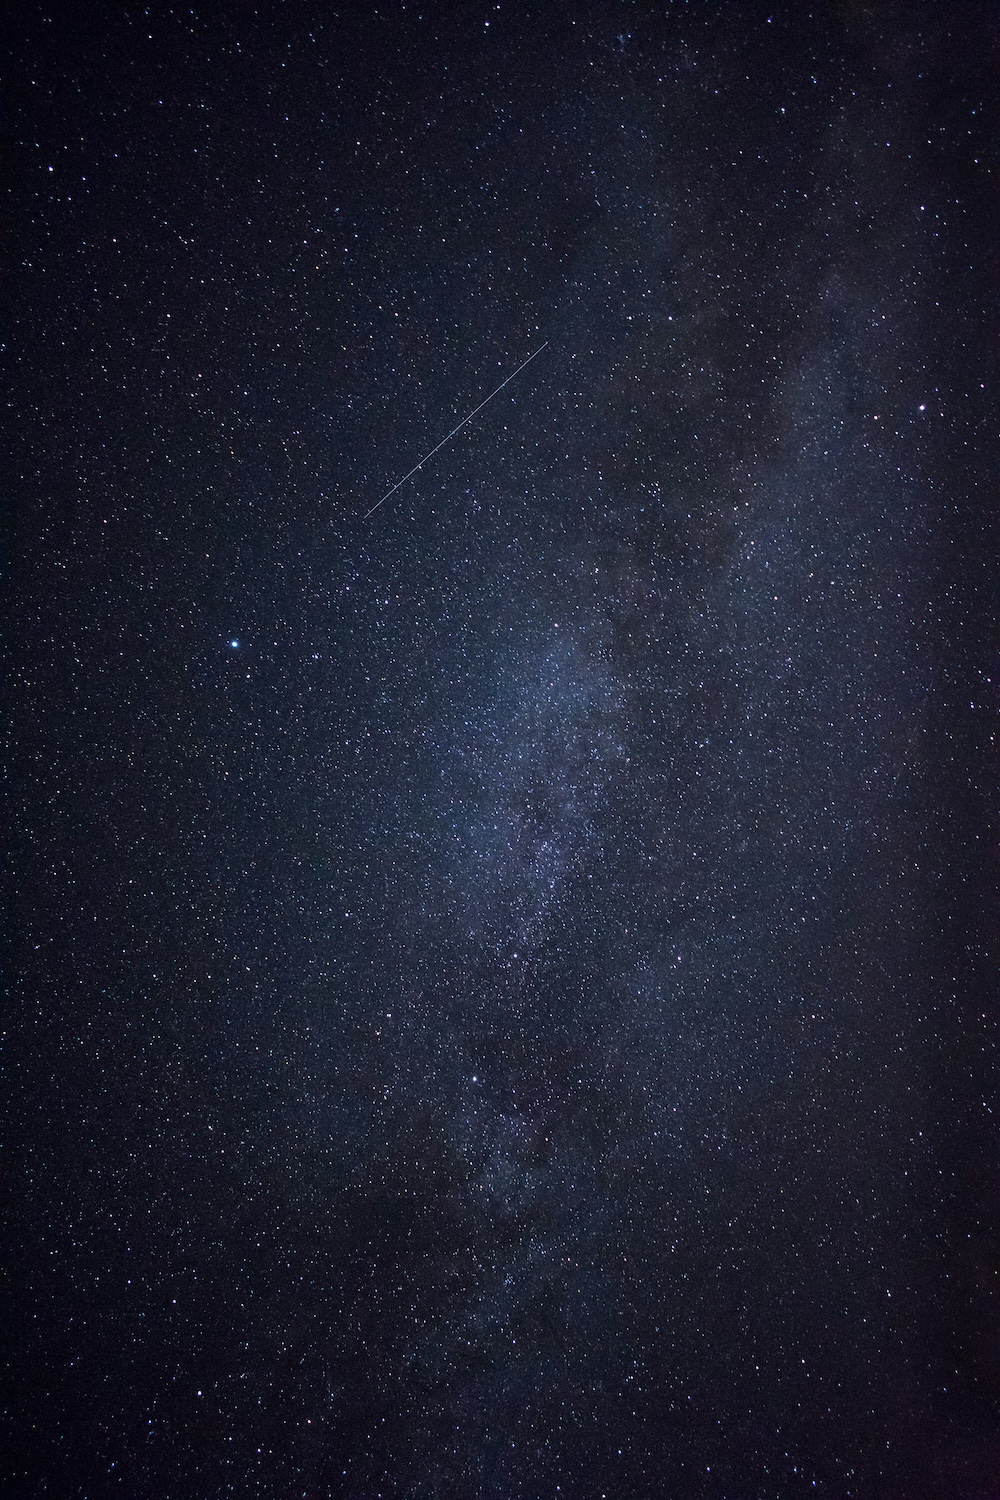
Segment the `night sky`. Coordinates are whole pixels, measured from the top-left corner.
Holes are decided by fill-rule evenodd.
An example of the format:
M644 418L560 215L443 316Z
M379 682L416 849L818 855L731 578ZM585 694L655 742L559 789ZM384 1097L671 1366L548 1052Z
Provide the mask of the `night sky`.
M996 1500L1000 1493L1000 1102L996 1087L996 831L1000 13L984 0L515 3L26 4L7 26L3 140L13 851L8 882L3 1496L5 1500L786 1500Z

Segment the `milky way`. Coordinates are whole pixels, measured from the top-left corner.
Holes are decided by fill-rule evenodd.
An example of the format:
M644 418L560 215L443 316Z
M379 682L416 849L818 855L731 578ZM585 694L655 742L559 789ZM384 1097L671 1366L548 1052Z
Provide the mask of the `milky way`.
M817 1494L835 1500L987 1500L997 1472L993 1038L995 627L995 324L996 20L985 4L661 5L326 10L297 1L274 11L29 13L18 36L11 120L15 230L15 840L8 1126L15 1168L4 1495L443 1500L770 1500Z

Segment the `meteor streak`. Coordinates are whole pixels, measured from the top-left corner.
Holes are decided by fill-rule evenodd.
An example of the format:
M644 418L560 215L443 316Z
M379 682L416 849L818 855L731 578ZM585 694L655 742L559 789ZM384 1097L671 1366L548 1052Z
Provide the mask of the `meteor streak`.
M401 479L364 515L365 520L376 510L431 458L454 437L456 433L474 417L539 354L549 345L547 341L526 359L472 411L457 424L448 435L444 438Z

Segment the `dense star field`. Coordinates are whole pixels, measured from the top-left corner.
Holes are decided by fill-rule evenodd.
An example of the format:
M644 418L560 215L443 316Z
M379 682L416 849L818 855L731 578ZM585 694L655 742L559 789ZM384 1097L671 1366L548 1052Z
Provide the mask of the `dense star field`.
M12 1500L792 1500L995 1500L1000 1491L1000 1214L996 1082L997 348L1000 18L985 0L523 4L367 3L39 5L30 0L7 30L6 156L13 812L4 1106L8 1159L2 1494Z

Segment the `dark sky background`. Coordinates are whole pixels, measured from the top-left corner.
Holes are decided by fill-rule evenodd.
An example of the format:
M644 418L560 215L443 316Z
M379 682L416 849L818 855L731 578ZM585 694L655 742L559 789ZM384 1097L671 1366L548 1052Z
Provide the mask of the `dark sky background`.
M1000 1213L996 1084L997 346L1000 18L986 2L459 4L37 5L8 22L5 158L14 771L5 1111L9 1151L3 1496L315 1500L995 1500L1000 1494ZM378 499L535 350L532 362L373 514Z

